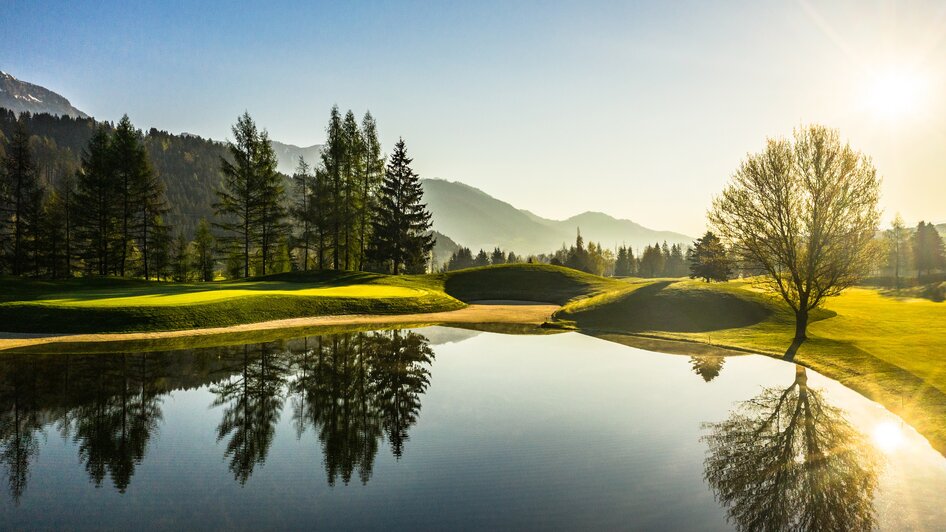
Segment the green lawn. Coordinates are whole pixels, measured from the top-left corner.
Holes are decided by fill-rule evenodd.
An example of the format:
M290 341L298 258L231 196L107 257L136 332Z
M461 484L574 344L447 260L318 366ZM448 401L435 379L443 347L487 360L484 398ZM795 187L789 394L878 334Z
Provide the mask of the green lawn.
M809 327L809 340L797 347L792 360L823 373L876 400L902 416L929 439L940 452L946 452L946 303L914 298L897 298L874 289L855 288L829 300L825 308L816 312ZM753 289L749 284L737 281L709 285L697 281L683 280L638 281L623 289L569 304L556 314L556 318L573 322L580 329L593 334L621 333L691 341L785 357L789 355L794 333L794 317L783 303Z
M554 266L522 264L469 269L448 274L394 276L357 272L318 272L281 274L241 281L202 283L172 283L117 279L76 279L64 281L36 281L0 277L0 332L138 332L215 327L297 317L349 314L406 314L436 312L462 308L469 301L488 299L514 299L563 303L624 285L620 282Z

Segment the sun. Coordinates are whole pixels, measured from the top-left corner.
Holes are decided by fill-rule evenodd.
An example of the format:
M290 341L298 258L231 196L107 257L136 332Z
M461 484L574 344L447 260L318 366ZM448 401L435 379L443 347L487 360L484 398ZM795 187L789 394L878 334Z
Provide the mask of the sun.
M895 451L900 448L903 443L904 437L901 427L894 423L889 421L885 421L877 425L874 429L872 436L875 446L881 450L888 453Z
M927 85L923 76L910 70L899 68L892 68L879 73L869 81L866 93L866 105L876 116L887 119L899 119L922 111L924 98Z

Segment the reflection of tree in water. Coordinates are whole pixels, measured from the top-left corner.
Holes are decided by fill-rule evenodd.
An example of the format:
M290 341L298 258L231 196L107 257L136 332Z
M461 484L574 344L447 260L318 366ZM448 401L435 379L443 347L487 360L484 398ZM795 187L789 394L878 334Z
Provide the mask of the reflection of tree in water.
M795 381L787 389L767 388L760 395L739 405L724 422L705 424L708 453L705 462L705 477L721 503L727 508L729 518L740 530L869 530L874 526L873 495L877 482L877 458L863 437L845 419L841 410L826 403L819 391L808 388L805 369L797 365Z
M80 459L96 486L100 486L107 474L120 492L126 489L137 465L144 459L148 442L162 417L158 393L153 388L155 362L150 355L114 355L104 356L60 355L52 357L7 355L0 369L0 459L6 465L11 496L18 502L26 487L29 465L39 453L38 437L48 425L57 424L63 437L76 443Z
M693 372L702 377L705 382L710 382L720 374L722 370L725 361L725 357L708 355L690 356L690 362Z
M284 400L283 391L289 372L287 352L278 352L272 344L262 344L257 346L243 346L242 354L228 371L237 370L234 375L210 388L216 396L213 406L225 405L222 419L217 429L217 442L229 437L224 455L230 459L229 466L236 479L243 485L252 474L255 466L264 462L274 437Z
M4 377L0 386L0 463L6 471L9 493L17 505L27 486L30 465L37 458L39 450L38 437L44 433L44 426L36 402L36 375L24 368L25 364L9 361L0 368Z
M82 387L86 397L77 407L66 412L61 421L63 436L71 437L78 446L79 457L96 486L100 486L107 472L118 491L125 492L136 467L144 458L149 440L156 430L163 416L160 406L160 398L150 385L153 380L153 368L147 355L114 355L87 358L88 364L79 364L68 378L77 379Z
M420 398L429 383L429 365L434 356L424 336L412 332L394 331L377 333L364 333L319 337L310 344L307 339L302 355L296 357L300 368L292 387L295 425L300 436L310 426L317 433L322 445L328 483L332 486L339 477L347 485L357 468L359 478L364 484L370 479L374 461L382 435L388 436L395 457L401 455L409 427L416 423L420 408Z

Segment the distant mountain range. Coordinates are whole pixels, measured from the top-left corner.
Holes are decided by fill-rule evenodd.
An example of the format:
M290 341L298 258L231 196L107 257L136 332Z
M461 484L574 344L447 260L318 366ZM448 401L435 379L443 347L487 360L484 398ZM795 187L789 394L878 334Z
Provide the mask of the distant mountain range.
M300 155L312 167L319 163L323 145L314 145L307 147L301 147L276 141L271 141L271 144L277 156L278 161L277 170L287 175L292 175L297 168Z
M422 181L425 191L424 199L433 215L434 230L449 236L458 243L476 250L481 248L489 250L496 246L522 254L546 253L574 243L578 229L586 242L595 241L608 248L626 244L638 249L657 242L690 244L695 238L679 233L649 229L630 220L618 219L600 212L586 212L564 220L547 219L499 200L478 189L462 183L436 179L426 179Z
M75 118L87 118L88 116L71 105L68 99L43 87L20 80L5 72L0 71L0 107L12 110L18 114L23 112L38 113L46 113L59 116L69 116Z

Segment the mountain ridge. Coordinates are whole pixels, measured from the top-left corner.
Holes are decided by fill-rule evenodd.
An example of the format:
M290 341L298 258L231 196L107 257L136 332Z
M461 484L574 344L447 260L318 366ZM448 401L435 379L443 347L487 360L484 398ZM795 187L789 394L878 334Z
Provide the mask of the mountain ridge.
M494 197L468 184L438 178L421 180L425 191L424 199L433 216L434 230L448 235L459 244L475 249L491 249L496 246L522 254L548 253L573 243L579 230L586 242L593 241L609 248L628 244L636 249L659 242L690 244L694 238L677 232L653 230L629 219L620 219L598 211L586 211L563 220L548 219Z
M77 109L63 96L42 86L21 80L6 72L0 70L0 107L12 110L16 113L28 112L34 114L45 113L58 116L69 116L75 118L89 118L87 114Z

